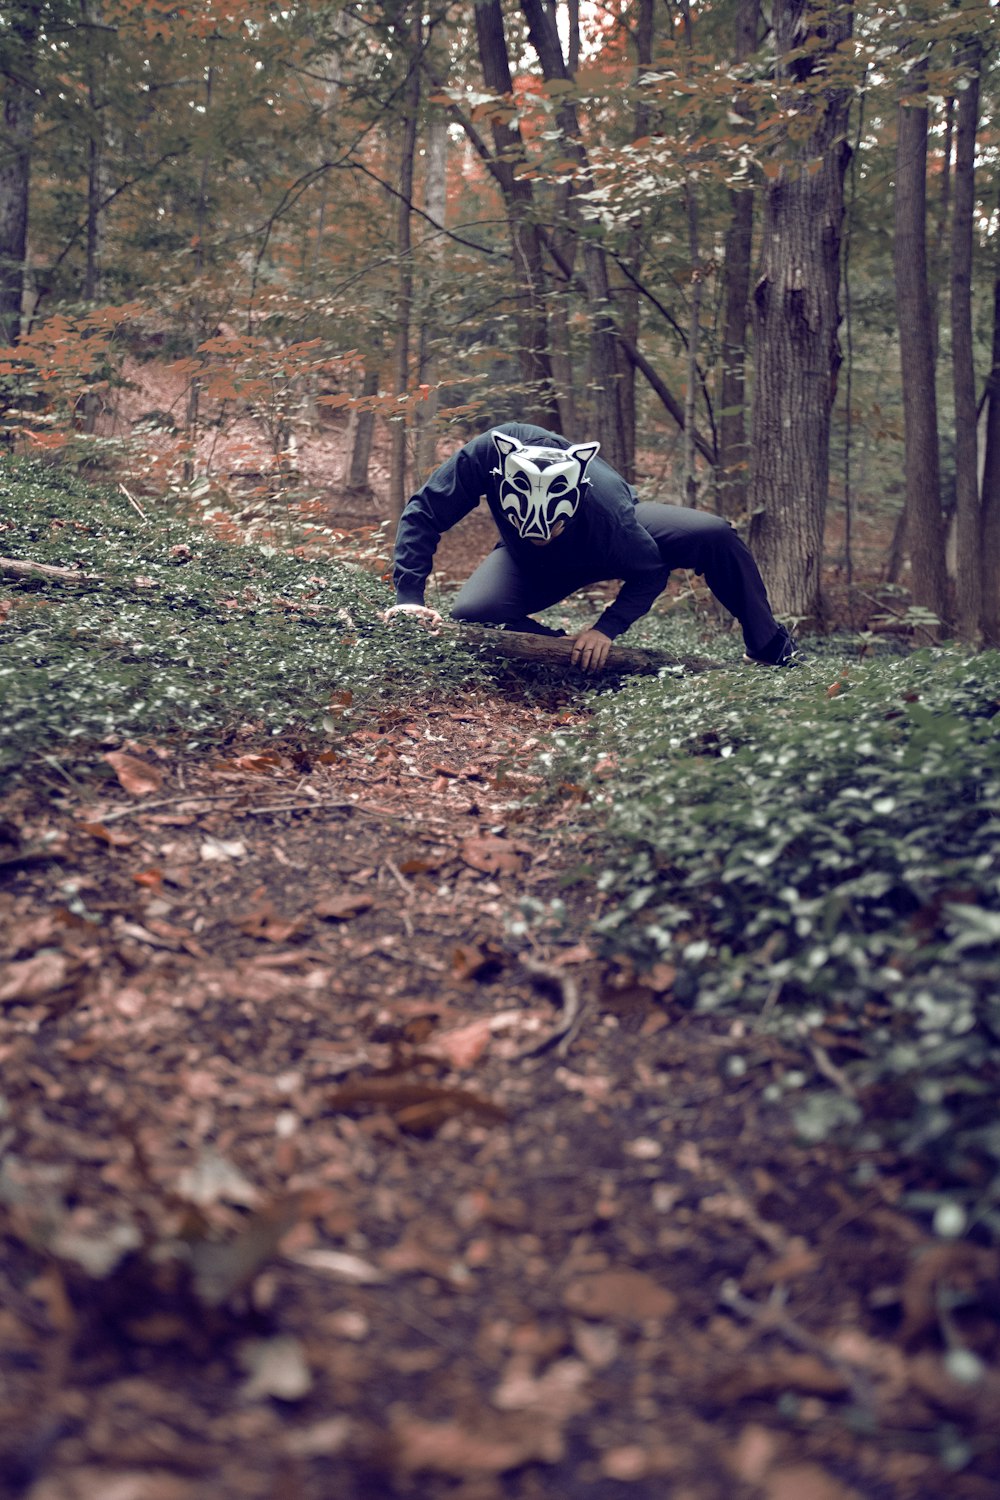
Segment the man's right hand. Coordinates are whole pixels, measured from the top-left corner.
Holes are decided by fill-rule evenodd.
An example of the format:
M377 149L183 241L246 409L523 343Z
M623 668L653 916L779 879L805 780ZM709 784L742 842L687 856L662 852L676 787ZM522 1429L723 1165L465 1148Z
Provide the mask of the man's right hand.
M405 616L418 620L429 628L434 629L444 624L443 618L437 611L430 607L413 603L396 604L381 614L384 622L391 624L393 619Z

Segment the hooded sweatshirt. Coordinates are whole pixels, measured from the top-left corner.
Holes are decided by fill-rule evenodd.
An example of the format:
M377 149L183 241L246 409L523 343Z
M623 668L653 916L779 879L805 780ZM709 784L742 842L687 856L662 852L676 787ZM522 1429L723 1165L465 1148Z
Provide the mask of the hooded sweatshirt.
M598 456L590 460L578 508L560 535L541 547L523 539L505 515L500 504L500 460L491 435L493 431L510 434L526 444L568 449L573 445L563 437L531 424L512 422L492 428L468 442L444 462L409 500L400 520L395 543L393 577L398 603L423 603L425 586L440 537L485 499L499 533L499 543L526 574L548 581L564 579L567 594L588 584L611 579L622 579L621 590L593 627L614 640L646 612L666 585L670 569L663 564L656 542L635 518L636 490Z

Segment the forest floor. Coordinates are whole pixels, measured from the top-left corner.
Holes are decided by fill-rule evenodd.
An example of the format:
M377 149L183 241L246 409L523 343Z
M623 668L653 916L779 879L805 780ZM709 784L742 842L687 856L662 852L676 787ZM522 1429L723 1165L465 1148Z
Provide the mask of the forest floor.
M673 1500L985 1500L1000 1493L986 1463L951 1462L949 1432L996 1454L996 1388L947 1375L935 1342L937 1285L987 1275L971 1249L930 1240L892 1204L891 1170L868 1195L852 1187L836 1150L801 1144L763 1094L783 1044L739 1020L696 1017L673 1000L665 967L640 981L574 942L526 949L510 937L521 895L552 896L579 855L568 827L572 798L543 816L525 802L524 764L540 731L576 712L569 695L527 705L514 686L488 701L472 693L374 719L331 750L251 738L196 762L148 742L111 758L118 779L96 796L59 773L8 797L0 830L33 844L54 834L45 863L7 863L0 901L5 1108L25 1146L6 1164L3 1194L15 1232L2 1275L4 1493L39 1500L364 1500L384 1496Z
M572 784L542 806L532 804L531 756L551 727L584 718L573 685L525 694L514 671L489 696L478 687L369 715L332 741L263 738L250 726L212 755L145 740L80 765L49 757L44 777L18 783L0 805L0 1129L5 1257L0 1270L0 1496L65 1500L791 1500L998 1500L997 1377L962 1380L941 1338L943 1288L988 1307L997 1257L932 1235L895 1204L891 1155L863 1189L839 1147L802 1142L768 1087L797 1057L752 1019L696 1015L674 994L668 965L639 976L586 946L590 912L568 878L583 859ZM517 926L521 897L566 900L568 927L550 943ZM456 578L492 540L475 517L442 547L443 571Z

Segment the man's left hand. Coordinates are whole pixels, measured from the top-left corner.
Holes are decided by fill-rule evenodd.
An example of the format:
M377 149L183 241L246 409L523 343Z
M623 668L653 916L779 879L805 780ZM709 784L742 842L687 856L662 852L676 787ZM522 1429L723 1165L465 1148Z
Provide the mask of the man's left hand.
M571 656L572 664L588 671L598 670L604 666L612 645L612 640L594 627L584 631L575 638Z

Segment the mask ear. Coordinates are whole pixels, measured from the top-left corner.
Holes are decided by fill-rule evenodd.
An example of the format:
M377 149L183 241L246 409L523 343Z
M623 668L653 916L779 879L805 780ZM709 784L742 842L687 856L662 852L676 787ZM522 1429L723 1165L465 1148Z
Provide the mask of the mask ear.
M595 441L571 446L568 451L570 455L580 463L581 472L580 483L584 481L588 465L600 450L600 443Z
M491 436L499 456L501 463L512 453L522 448L524 444L514 436L497 431L492 431Z

